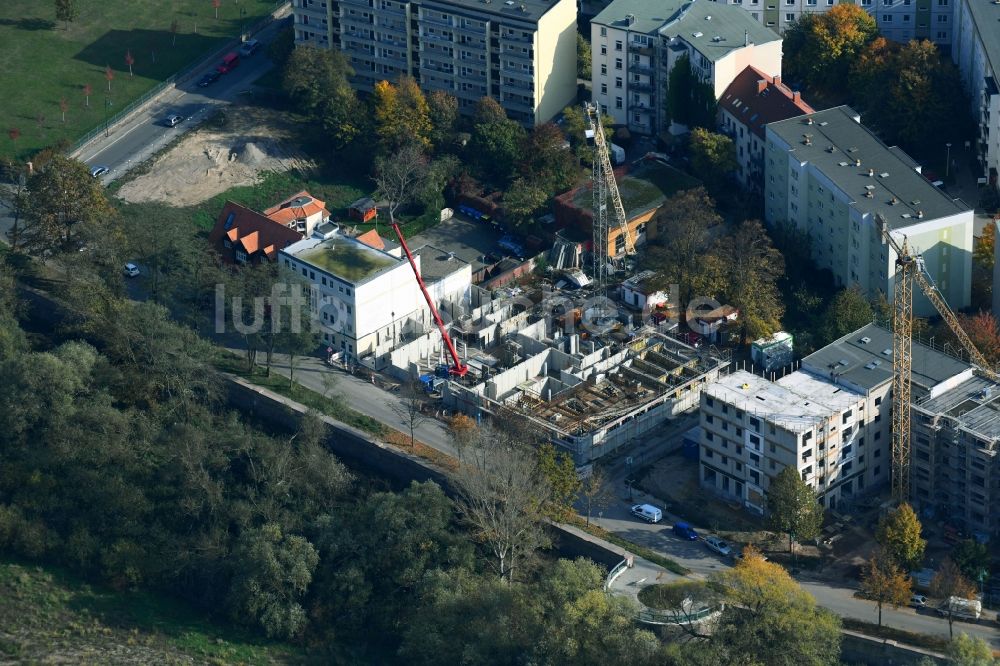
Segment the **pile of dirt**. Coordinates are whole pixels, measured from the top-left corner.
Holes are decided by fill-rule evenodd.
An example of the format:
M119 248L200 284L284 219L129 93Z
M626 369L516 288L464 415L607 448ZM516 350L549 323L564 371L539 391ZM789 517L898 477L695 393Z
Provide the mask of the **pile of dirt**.
M278 112L252 107L241 107L238 113L229 113L227 127L219 128L206 126L191 132L166 153L158 157L147 172L124 184L118 191L118 197L129 202L157 201L179 206L195 205L233 187L253 185L264 172L312 167L298 152L291 139L292 133L287 121Z

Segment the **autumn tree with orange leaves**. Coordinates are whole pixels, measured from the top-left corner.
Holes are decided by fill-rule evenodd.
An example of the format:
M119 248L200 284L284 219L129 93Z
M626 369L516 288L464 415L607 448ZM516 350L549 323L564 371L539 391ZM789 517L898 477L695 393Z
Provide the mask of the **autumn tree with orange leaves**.
M833 97L841 96L847 89L848 75L852 64L866 46L878 37L878 29L874 18L858 5L842 2L823 14L805 14L785 32L783 45L785 78L803 84L807 89Z

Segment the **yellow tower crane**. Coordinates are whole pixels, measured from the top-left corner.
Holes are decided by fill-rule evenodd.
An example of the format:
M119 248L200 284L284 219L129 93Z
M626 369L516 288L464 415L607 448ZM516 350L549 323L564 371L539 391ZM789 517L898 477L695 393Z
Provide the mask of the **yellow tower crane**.
M896 254L896 266L894 290L893 334L892 496L898 502L909 501L911 446L910 412L912 368L912 326L913 320L912 299L914 281L933 305L968 354L971 363L990 380L1000 382L1000 377L965 332L927 270L921 255L912 254L905 235L901 244L894 238L884 217L877 213L877 224L883 240Z

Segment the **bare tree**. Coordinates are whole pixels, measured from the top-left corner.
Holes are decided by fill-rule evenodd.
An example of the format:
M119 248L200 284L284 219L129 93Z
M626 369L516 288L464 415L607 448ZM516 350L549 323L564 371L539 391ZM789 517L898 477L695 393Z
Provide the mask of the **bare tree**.
M176 47L176 39L179 28L179 23L175 18L171 23L170 27L170 31L172 35L172 47ZM154 59L155 62L155 56Z
M374 180L377 188L376 195L380 202L384 200L390 219L390 223L395 223L395 214L402 207L408 204L427 179L429 171L429 163L421 148L412 143L402 147L394 154L376 159Z
M951 558L944 558L930 584L930 593L935 597L945 599L946 616L949 626L950 637L954 637L953 631L954 609L950 598L955 597L966 599L972 599L975 594L975 587L968 579L964 577L959 568Z
M221 0L212 0L212 4L215 14L215 19L219 19L219 9L221 6Z
M85 97L85 106L89 109L89 98L92 93L92 86L89 84L85 84L83 87L83 93Z
M132 55L130 50L127 50L125 57L125 62L129 69L130 78L134 77L133 76L133 65L135 61L134 56Z
M109 64L106 67L104 74L108 84L108 92L111 93L112 89L111 85L113 80L115 77L114 71Z
M589 527L593 509L602 510L609 505L613 497L613 492L607 474L603 468L594 466L590 475L583 479L579 494L583 500L586 508L586 523Z
M392 407L393 412L397 414L409 431L410 443L411 448L415 443L415 430L428 420L423 411L426 401L418 381L412 381L404 386L399 399Z
M484 426L479 429L475 441L466 453L454 477L459 497L459 506L474 534L491 552L491 562L501 579L508 582L513 580L522 560L546 543L543 508L550 493L540 469L537 456L531 448L531 441L515 430Z

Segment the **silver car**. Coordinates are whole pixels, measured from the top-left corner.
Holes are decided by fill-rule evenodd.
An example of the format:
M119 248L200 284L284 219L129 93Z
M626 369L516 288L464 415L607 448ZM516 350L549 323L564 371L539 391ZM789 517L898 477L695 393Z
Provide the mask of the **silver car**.
M731 546L724 540L714 535L711 535L704 537L703 541L708 548L721 555L728 556L731 554L732 550Z
M179 115L171 115L164 119L164 125L168 127L174 127L183 121L183 117Z

